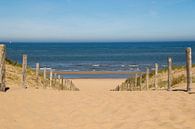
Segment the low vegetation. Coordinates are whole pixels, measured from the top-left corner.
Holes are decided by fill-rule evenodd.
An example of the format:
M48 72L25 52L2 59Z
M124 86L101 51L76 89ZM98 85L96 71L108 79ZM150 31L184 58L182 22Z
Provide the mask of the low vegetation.
M49 87L49 80L48 78L45 82L44 80L42 72L40 72L39 78L37 82L36 75L35 71L32 68L28 67L27 70L27 79L26 83L27 87L42 88L49 88L61 90L67 90L78 91L79 89L75 86L73 82L67 79L65 79L63 85L56 80L58 79L54 79L55 83L55 85L54 86L54 81L52 87ZM13 88L17 88L21 87L22 73L22 65L15 61L14 61L7 59L6 60L6 86L15 89Z
M137 76L138 75L137 79L133 76L129 78L124 82L120 85L118 86L114 89L111 90L116 91L132 91L141 90L146 90L146 74L140 74L140 76L138 72ZM173 66L172 81L172 87L177 87L179 83L180 84L186 82L186 73L185 66ZM158 89L167 89L168 81L167 82L168 78L167 75L168 70L169 69L165 68L158 71ZM154 71L151 71L149 75L149 89L154 89ZM195 63L192 68L192 74L195 74ZM195 82L195 77L194 78L193 76L192 81Z

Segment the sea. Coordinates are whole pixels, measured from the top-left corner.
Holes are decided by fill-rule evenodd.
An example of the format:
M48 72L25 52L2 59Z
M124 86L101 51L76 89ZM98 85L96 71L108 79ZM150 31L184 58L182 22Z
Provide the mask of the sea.
M161 69L167 66L167 58L172 57L174 65L185 65L185 49L188 47L192 47L192 52L193 64L195 60L195 52L193 52L195 49L195 41L183 41L178 42L173 42L105 42L107 43L99 42L88 42L72 43L64 42L66 43L58 42L49 43L45 42L35 42L37 43L29 42L19 42L5 43L7 48L7 58L19 62L17 63L22 63L22 54L28 54L28 65L35 69L35 63L39 62L41 67L51 68L57 71L110 71L119 72L123 71L131 73L132 72L144 72L148 66L152 71L155 63L159 63L159 68ZM102 74L97 75L64 75L65 78L125 78L129 76L129 74L113 74L115 75L109 74L106 75Z

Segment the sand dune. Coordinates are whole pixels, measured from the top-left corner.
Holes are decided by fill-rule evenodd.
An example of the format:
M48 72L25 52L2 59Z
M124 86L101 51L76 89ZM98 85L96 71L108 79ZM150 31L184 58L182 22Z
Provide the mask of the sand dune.
M6 93L0 93L0 129L195 129L195 94L190 95L184 92L149 91L135 92L117 92L107 91L111 88L114 88L117 84L122 82L124 80L100 79L79 79L73 81L81 91L76 92L64 91L36 89L30 88L26 90L18 88L19 89L11 89Z

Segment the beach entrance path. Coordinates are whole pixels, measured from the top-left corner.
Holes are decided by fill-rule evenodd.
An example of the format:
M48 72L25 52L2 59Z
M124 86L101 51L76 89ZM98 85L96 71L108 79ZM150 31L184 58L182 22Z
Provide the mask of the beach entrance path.
M85 80L80 79L72 81L82 90L80 91L62 91L47 89L38 89L30 88L26 89L8 90L6 93L0 92L0 129L195 129L195 94L191 95L185 92L150 91L138 91L130 92L126 91L118 92L109 91L110 89L115 88L115 84L119 83L123 80L117 80L113 81L109 80L98 80L94 79L90 80Z
M118 84L119 85L127 79L73 79L74 84L81 90L79 91L85 91L90 92L95 91L93 92L98 91L96 92L104 91L108 91L115 88Z

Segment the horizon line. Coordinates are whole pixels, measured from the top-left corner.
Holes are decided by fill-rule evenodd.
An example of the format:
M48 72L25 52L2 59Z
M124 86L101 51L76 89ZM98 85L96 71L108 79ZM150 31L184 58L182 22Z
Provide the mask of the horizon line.
M195 40L177 40L173 41L171 40L155 41L151 40L153 41L0 41L0 43L155 43L170 42L195 42Z

